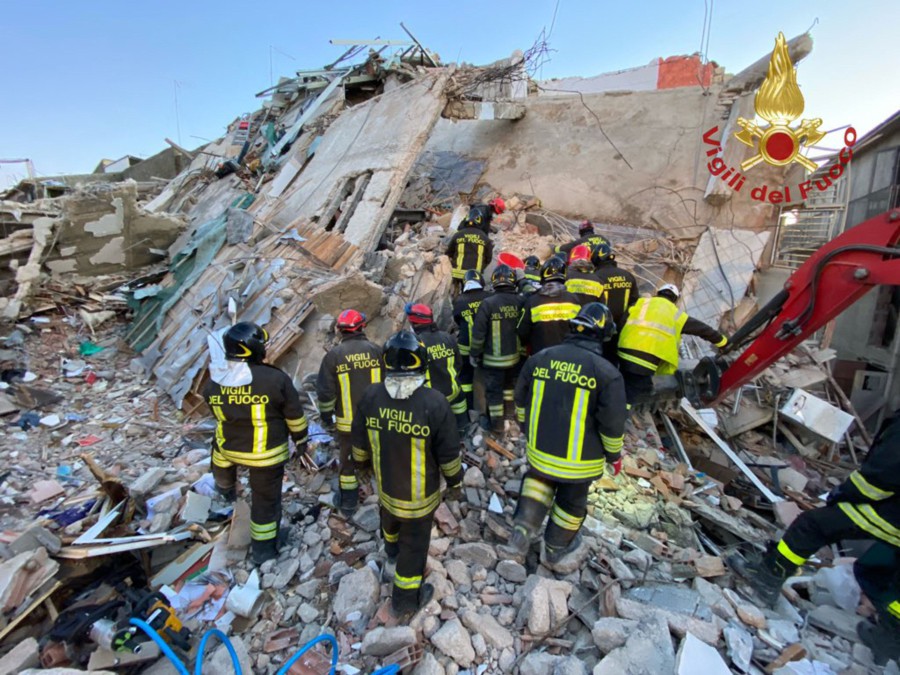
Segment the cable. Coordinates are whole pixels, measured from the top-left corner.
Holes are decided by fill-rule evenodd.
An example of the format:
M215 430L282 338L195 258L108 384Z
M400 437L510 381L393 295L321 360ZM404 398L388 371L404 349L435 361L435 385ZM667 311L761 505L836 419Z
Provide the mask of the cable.
M243 675L238 656L231 642L223 632L215 628L211 628L203 636L200 643L195 661L195 666L194 675L202 675L203 656L207 641L211 637L215 637L221 641L225 646L231 658L235 671L235 675Z
M336 671L339 647L335 637L330 634L323 634L311 640L288 660L276 673L276 675L286 675L294 663L313 646L320 642L327 641L331 644L332 649L331 660L331 669L328 675L333 675Z
M141 619L132 618L129 623L139 628L145 632L157 645L178 671L179 675L192 675L164 639L151 626Z

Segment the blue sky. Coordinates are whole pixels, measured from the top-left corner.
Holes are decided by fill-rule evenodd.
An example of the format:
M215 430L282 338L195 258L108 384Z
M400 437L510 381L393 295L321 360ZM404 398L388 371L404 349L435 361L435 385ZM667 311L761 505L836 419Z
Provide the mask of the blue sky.
M176 139L191 148L220 135L235 117L260 106L254 94L270 85L270 55L276 76L319 67L337 58L346 47L330 46L328 39L407 38L398 24L402 20L426 46L439 53L445 62L487 63L529 46L553 18L557 0L418 2L242 2L197 0L136 2L98 0L5 2L0 35L0 57L4 66L0 129L0 158L31 157L39 175L90 172L102 157L115 159L125 154L149 156L164 148L164 137ZM789 38L813 26L814 51L799 67L798 76L806 101L806 117L823 117L825 129L852 123L863 133L900 108L900 52L892 46L900 16L898 0L822 0L818 2L709 0L644 1L559 0L550 41L552 60L543 67L542 77L589 75L646 64L656 57L699 52L705 9L713 2L708 57L735 73L771 50L779 29ZM0 166L0 187L25 174L24 166Z

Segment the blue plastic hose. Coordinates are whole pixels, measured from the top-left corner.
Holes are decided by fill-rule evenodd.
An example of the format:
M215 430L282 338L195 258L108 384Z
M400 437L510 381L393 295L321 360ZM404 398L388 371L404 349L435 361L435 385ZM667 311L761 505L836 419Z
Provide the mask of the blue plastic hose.
M331 660L331 668L329 675L335 675L338 659L338 652L339 648L335 637L330 634L323 634L311 640L289 659L276 673L276 675L285 675L295 662L312 647L320 642L327 641L331 644L332 649Z
M231 658L233 666L235 670L235 675L242 675L242 671L238 657L234 648L228 637L221 631L215 628L210 628L203 636L201 640L195 662L195 666L194 675L202 675L203 656L207 641L211 637L215 637L221 641L225 646Z
M179 672L179 675L191 675L189 671L167 643L157 632L157 631L144 621L136 618L131 618L130 624L139 628L143 631L159 646L161 650L169 659Z

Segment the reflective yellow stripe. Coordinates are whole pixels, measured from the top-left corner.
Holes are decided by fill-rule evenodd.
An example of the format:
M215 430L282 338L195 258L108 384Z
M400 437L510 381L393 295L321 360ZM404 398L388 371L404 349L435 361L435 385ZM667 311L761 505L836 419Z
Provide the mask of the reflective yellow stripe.
M268 426L265 413L266 404L258 404L250 406L251 419L254 430L253 435L253 442L252 453L262 453L266 452Z
M373 471L374 471L379 492L381 492L382 481L381 472L380 453L381 455L380 439L380 435L377 430L367 429L367 435L369 440L369 444L372 454Z
M890 535L900 540L900 530L879 515L873 506L869 505L858 505L857 508L868 520Z
M514 390L510 389L504 389L503 392L503 397L504 401L513 401L514 399Z
M797 566L801 566L806 562L806 558L800 556L793 552L785 541L782 538L777 545L777 550L781 555L792 563Z
M588 411L588 401L590 393L587 389L576 387L574 400L570 417L570 421L567 451L567 457L570 462L577 462L580 460Z
M352 426L352 419L353 415L349 373L341 373L338 378L341 401L342 415L336 418L337 425L337 429L341 431L350 431Z
M327 401L323 400L319 400L319 404L318 408L320 412L333 412L335 407L336 399L332 399Z
M464 259L465 246L457 242L457 258L455 266L454 264L455 271L463 272L462 268ZM460 278L463 278L464 274L460 274Z
M399 538L399 532L395 533L389 533L382 528L382 534L385 541L389 543L396 543Z
M459 394L460 390L457 380L458 380L458 374L454 365L455 357L447 357L447 369L451 382L451 393L447 396L448 400L452 402Z
M424 439L418 438L411 438L411 496L413 502L420 502L424 501L425 495L425 443Z
M529 413L529 418L528 437L532 442L536 442L538 430L538 421L542 404L545 387L545 380L535 380L533 383L530 412Z
M395 572L394 585L398 588L406 590L416 589L420 587L422 583L422 576L404 577Z
M471 384L463 384L462 386L461 384L462 391L468 394L469 393L473 392L473 385Z
M530 311L532 323L535 323L569 320L575 317L580 309L578 305L573 303L549 303L532 307Z
M371 369L371 383L377 383L381 382L381 367Z
M212 461L213 465L224 468L228 468L234 465L234 463L228 460L220 451L217 446L213 448L212 455Z
M516 417L518 422L523 423L525 422L525 408L523 407L516 406Z
M445 464L441 464L440 468L443 474L448 477L452 477L459 473L462 465L460 456Z
M440 493L436 492L432 495L428 497L422 502L415 502L397 499L389 496L382 490L380 490L379 498L382 506L391 513L401 518L412 519L426 516L431 514L438 506L440 502Z
M492 356L496 357L501 355L502 344L501 331L501 322L498 318L491 321L492 325Z
M283 444L264 452L256 453L225 450L227 449L217 448L217 453L227 462L250 467L260 467L273 466L286 461L289 457L288 443ZM227 464L217 463L220 466L227 466Z
M552 504L555 493L555 489L542 481L529 477L523 480L522 492L521 496L534 500L549 507Z
M298 419L285 419L286 424L288 428L291 432L296 433L307 430L308 426L305 416Z
M900 601L892 601L887 607L887 611L900 620Z
M727 336L723 336L714 346L718 348L722 347L726 345L728 341Z
M462 414L466 412L468 408L467 400L462 394L462 392L460 392L459 400L451 403L451 409L454 414Z
M646 360L631 354L618 350L618 358L621 360L626 360L653 371L657 370L659 364L652 363Z
M598 298L602 297L604 288L603 284L598 281L594 281L587 279L576 278L566 280L565 285L567 291L574 293L590 295Z
M225 416L220 406L214 405L210 407L217 421L216 434L216 445L221 448L225 441L223 423L225 420Z
M610 454L619 454L623 448L624 444L624 437L622 436L614 438L600 434L600 438L606 452Z
M571 531L577 531L579 530L584 519L583 517L575 517L561 509L558 504L554 504L551 513L551 520L557 524L561 528Z
M530 465L537 470L549 476L563 479L576 480L588 480L602 475L605 467L605 459L601 458L596 460L571 462L566 459L545 453L537 449L530 440L526 445L527 457Z
M356 446L352 446L351 454L354 461L361 462L366 462L369 458L369 453L364 449Z
M900 547L900 537L896 537L880 529L878 525L870 521L851 504L840 502L838 506L858 527L872 535L895 546Z
M498 368L506 368L515 366L520 361L520 354L517 352L511 355L501 356L486 354L483 355L483 362L486 366Z
M476 269L480 271L483 267L484 246L481 244L476 245L477 250Z
M257 541L265 541L275 539L277 535L278 525L276 522L272 522L263 524L257 524L251 521L250 528L251 538Z
M339 480L340 488L346 490L353 490L359 488L359 483L355 475L343 475L343 474L339 476Z
M874 501L879 501L894 496L894 492L883 490L871 484L858 470L851 472L850 479L854 486L859 490L861 494Z
M488 406L488 410L490 417L498 419L503 418L504 414L504 406L501 402L501 404L493 404Z

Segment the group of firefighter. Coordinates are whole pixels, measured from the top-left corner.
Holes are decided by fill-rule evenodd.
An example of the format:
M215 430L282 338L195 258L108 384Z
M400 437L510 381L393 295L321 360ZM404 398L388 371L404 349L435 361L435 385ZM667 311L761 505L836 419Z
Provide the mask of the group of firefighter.
M336 434L341 459L334 507L349 518L358 507L361 485L375 475L387 569L393 581L392 610L405 619L432 599L433 587L423 582L434 514L441 502L441 476L450 501L461 498L463 474L461 439L477 422L490 433L502 436L513 419L524 435L528 468L522 480L508 542L498 548L506 558L523 562L547 515L540 560L550 569L580 547L590 485L609 467L614 476L621 470L624 432L629 409L652 396L654 375L673 373L677 367L680 335L695 334L721 349L728 341L725 335L678 309L679 288L663 283L652 297L641 297L633 273L618 266L611 243L585 221L576 240L560 246L544 261L528 255L522 265L510 266L501 255L486 284L484 273L493 263L490 220L505 207L500 199L474 206L447 245L454 282L453 314L458 337L440 329L429 304L408 302L404 313L410 329L398 331L381 346L366 337L367 316L356 309L343 309L335 325L341 341L323 357L316 383L318 410L324 427ZM291 436L300 452L305 452L308 426L297 391L285 373L264 363L267 332L253 323L236 323L223 336L226 367L213 370L204 394L218 423L211 464L219 497L234 500L237 464L250 467L252 556L257 564L277 556L281 513L280 489ZM857 563L856 572L865 591L881 610L879 623L861 623L860 634L866 644L877 645L876 659L900 650L900 498L900 421L891 421L878 437L866 463L831 495L827 507L803 513L765 555L732 563L770 605L776 601L783 581L824 545L855 536L875 537L882 545ZM478 377L483 385L485 410L475 410L474 382Z

